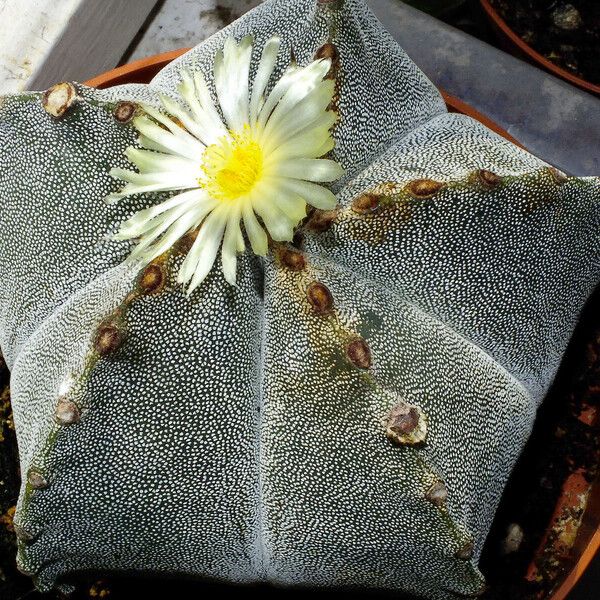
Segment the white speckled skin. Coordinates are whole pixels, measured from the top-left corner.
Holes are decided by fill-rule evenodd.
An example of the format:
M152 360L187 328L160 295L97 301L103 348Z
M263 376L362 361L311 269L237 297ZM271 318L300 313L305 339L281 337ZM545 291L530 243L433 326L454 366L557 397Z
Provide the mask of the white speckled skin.
M43 112L40 94L3 98L0 104L0 343L9 367L23 474L34 465L50 482L45 490L23 485L16 522L34 538L20 546L18 561L44 591L74 571L93 569L193 575L235 582L268 581L284 585L380 587L440 600L478 593L484 583L476 563L506 480L530 432L537 406L549 386L584 302L598 282L600 270L600 185L597 179L560 178L535 157L505 141L467 117L447 114L439 94L359 0L319 4L314 0L270 0L166 68L150 86L123 86L100 92L79 86L80 99L60 121ZM182 66L202 69L209 79L213 55L228 35L254 34L258 46L275 33L303 65L330 36L340 51L339 113L334 155L349 173L336 187L341 209L328 232L305 231L302 245L305 267L294 272L276 251L264 260L248 254L240 258L237 288L230 287L216 268L190 300L172 282L183 255L177 251L166 260L167 284L158 294L140 294L136 271L120 266L131 246L108 240L124 217L164 197L150 194L107 207L101 200L120 185L108 176L109 167L128 165L122 151L136 139L132 126L117 123L111 114L118 99L155 101L157 90L174 94ZM399 398L421 408L429 419L426 445L400 448L385 438L385 415ZM126 339L113 353L99 358L93 344L99 324L111 316L119 322ZM325 284L334 298L332 314L317 315L307 300L307 289L314 280ZM349 339L360 335L369 345L373 364L367 371L355 367L344 353ZM63 428L56 425L53 410L62 395L81 407L81 421ZM379 210L361 215L351 206L363 192L386 189ZM410 196L405 186L418 178L446 183L428 198ZM441 478L448 489L447 509L426 500L428 488ZM476 178L478 168L503 177L492 187ZM456 557L472 540L474 556Z

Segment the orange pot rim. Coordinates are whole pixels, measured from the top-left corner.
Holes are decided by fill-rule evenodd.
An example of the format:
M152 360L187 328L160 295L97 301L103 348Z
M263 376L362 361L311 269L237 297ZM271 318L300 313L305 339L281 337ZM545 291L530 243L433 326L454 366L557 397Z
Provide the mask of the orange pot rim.
M149 73L153 74L189 50L189 48L182 48L167 52L136 60L100 74L84 82L88 86L98 88L103 88L140 81L145 73Z
M586 546L579 559L572 568L562 582L558 588L554 591L549 600L565 600L588 567L596 555L600 547L600 527L594 533ZM595 482L596 490L598 487L598 482ZM589 508L586 512L588 514Z
M90 87L104 88L121 84L148 81L162 68L189 50L188 48L183 48L134 61L101 74L85 82ZM600 518L597 518L586 527L593 530L590 539L583 543L583 549L577 561L559 586L550 596L549 600L564 600L580 578L600 548ZM445 102L451 110L467 115L477 120L506 139L523 148L521 144L505 130L490 119L466 103L441 89L440 90ZM591 494L598 498L599 502L592 504L591 508L600 507L600 481L595 481ZM583 518L584 522L591 512L600 513L600 510L586 510ZM483 4L488 0L481 0Z
M592 83L556 65L539 53L528 44L508 25L491 4L489 0L480 0L480 3L487 16L496 28L503 33L506 38L524 54L532 60L540 65L546 70L563 79L589 92L600 95L600 85Z

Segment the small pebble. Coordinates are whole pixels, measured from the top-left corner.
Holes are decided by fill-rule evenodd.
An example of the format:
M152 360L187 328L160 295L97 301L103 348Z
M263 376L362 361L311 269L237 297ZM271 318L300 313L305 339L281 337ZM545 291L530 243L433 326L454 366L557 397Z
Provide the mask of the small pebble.
M522 527L516 523L511 523L507 529L507 534L502 543L502 548L503 554L508 554L517 552L523 542L524 534Z
M567 31L573 31L579 29L583 22L582 18L578 10L572 4L560 4L552 13L552 19L557 28Z

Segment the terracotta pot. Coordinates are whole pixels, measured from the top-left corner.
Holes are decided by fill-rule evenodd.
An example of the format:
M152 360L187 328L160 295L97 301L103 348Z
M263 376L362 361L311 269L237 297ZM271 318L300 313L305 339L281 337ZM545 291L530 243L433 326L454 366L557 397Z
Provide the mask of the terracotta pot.
M510 28L491 4L489 0L480 0L481 5L505 49L517 57L524 58L530 62L575 85L591 93L600 95L600 85L594 84L553 63L540 54L530 46L518 35Z
M542 554L549 551L560 555L570 567L567 573L554 587L554 591L544 600L564 600L588 566L600 546L600 481L590 485L580 472L575 472L564 483L560 499L557 503L552 520L536 554L532 560L527 576L531 580L535 580L538 573L536 563ZM180 49L133 62L104 73L86 82L89 86L101 88L128 83L148 83L157 72L170 62L184 53L188 49ZM498 125L459 99L441 90L443 96L450 111L469 115L510 141L520 145L514 138ZM556 523L561 521L562 517L577 507L581 507L583 496L586 500L584 516L575 523L570 522L562 537L556 537L555 530ZM578 416L583 423L593 427L600 421L598 413L593 407ZM482 4L487 5L487 0L482 0Z

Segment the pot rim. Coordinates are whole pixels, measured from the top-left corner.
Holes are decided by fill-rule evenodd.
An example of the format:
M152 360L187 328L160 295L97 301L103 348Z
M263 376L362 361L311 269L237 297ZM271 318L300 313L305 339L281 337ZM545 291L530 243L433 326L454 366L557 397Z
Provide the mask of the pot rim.
M586 506L573 548L575 555L579 551L579 558L573 565L560 584L549 597L548 600L565 600L594 558L600 547L600 482L597 478L591 486ZM563 495L558 501L558 507L570 493L569 480L567 480L563 489ZM547 530L553 525L551 521Z
M595 84L584 79L553 63L535 50L520 37L516 33L504 20L491 4L489 0L480 0L480 4L489 19L496 30L500 32L516 47L531 60L553 74L591 93L600 95L600 85Z
M577 560L555 591L549 595L547 600L564 600L587 568L600 547L600 480L596 480L592 486L589 501L584 514L581 525L578 531L574 547L579 555ZM189 48L182 48L176 50L136 60L106 72L86 81L85 85L102 89L108 87L129 83L141 83L149 81L159 70L189 50ZM522 148L524 148L515 138L489 118L458 98L440 89L444 100L451 111L467 115L477 120L493 131ZM551 529L552 523L549 523L547 530ZM568 487L564 493L569 494ZM488 0L481 0L482 4Z

